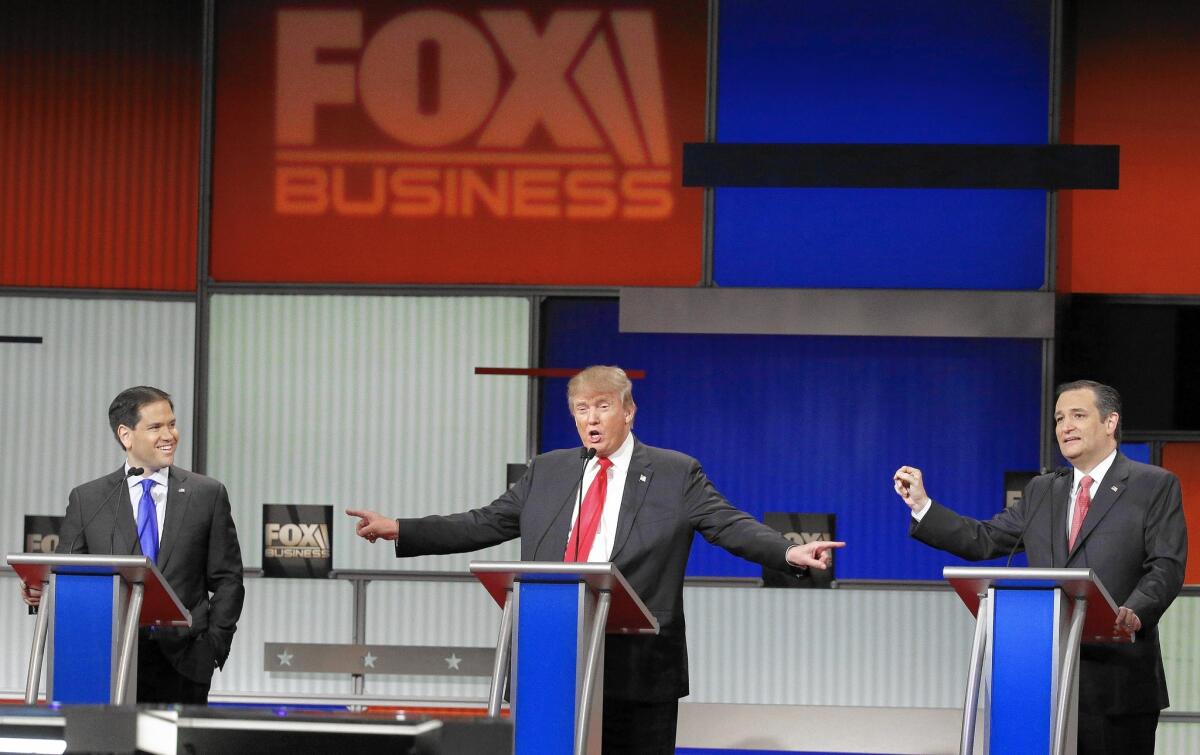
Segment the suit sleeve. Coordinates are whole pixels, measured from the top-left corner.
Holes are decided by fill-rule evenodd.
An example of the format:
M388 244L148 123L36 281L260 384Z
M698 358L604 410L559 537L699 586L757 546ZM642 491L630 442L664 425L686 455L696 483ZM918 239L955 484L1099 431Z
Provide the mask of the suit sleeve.
M82 506L76 489L69 494L68 503L63 522L59 532L59 542L56 549L56 553L88 553L88 545L85 536L81 536L83 521Z
M210 593L208 626L207 633L212 643L217 664L222 667L229 653L232 640L244 601L243 570L242 557L226 488L222 483L217 494L210 526L209 545L205 577L206 589Z
M1007 556L1017 544L1030 510L1030 502L1034 494L1032 482L1025 490L1020 503L1001 512L987 522L960 515L933 500L929 509L920 521L911 520L910 535L921 542L965 559L975 561Z
M789 572L797 571L786 561L786 552L794 544L776 530L760 522L747 513L735 507L717 491L694 458L686 475L683 498L692 526L709 542L719 546L740 557L778 571Z
M1163 483L1157 486L1147 510L1143 535L1145 552L1144 573L1125 603L1139 618L1146 627L1154 627L1182 588L1188 550L1186 526L1179 479L1173 475L1163 475Z
M465 512L449 515L433 515L420 518L399 519L395 551L397 557L405 557L470 552L512 540L520 535L520 517L532 483L536 462L530 464L522 478L502 495L486 506Z

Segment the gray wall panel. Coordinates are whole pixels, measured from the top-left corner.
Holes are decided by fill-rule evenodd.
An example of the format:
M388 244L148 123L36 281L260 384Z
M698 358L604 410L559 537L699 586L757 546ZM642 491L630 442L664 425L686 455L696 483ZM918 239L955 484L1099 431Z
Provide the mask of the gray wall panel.
M1163 616L1160 625L1160 640L1171 706L1171 710L1192 712L1200 714L1200 640L1200 596L1188 595L1177 599ZM1194 727L1197 732L1195 736L1200 737L1200 724ZM1200 533L1191 533L1193 537L1199 537ZM1199 747L1191 752L1200 752Z
M501 612L481 585L475 582L445 582L381 581L370 584L366 637L368 641L394 645L495 647ZM390 696L400 699L427 698L475 699L486 705L489 679L480 676L456 679L452 677L373 675L366 678L366 694Z
M352 640L353 614L352 585L344 580L278 579L252 578L246 580L246 602L226 667L213 678L212 692L345 695L353 692L350 677L341 675L265 672L263 668L264 642L328 643L348 643Z
M124 458L107 425L107 407L118 391L135 384L153 384L172 393L181 432L177 461L189 467L191 451L189 424L192 416L194 307L191 303L27 297L0 297L0 335L42 336L42 345L0 343L0 424L5 440L0 458L0 539L5 553L21 551L24 514L64 514L70 488L118 468ZM0 580L0 634L5 640L0 658L0 689L22 691L33 622L18 599L16 581Z
M952 592L903 590L810 590L691 587L685 589L691 680L690 702L899 707L960 707L974 620Z
M44 337L42 345L0 343L0 423L6 440L0 462L0 525L5 549L20 549L24 513L63 514L70 488L116 469L125 458L107 426L107 407L118 391L136 384L156 385L172 394L181 434L176 460L184 467L190 466L191 447L188 426L192 418L194 311L192 303L9 297L0 297L0 334Z
M425 297L217 295L212 302L208 453L209 472L226 483L233 500L239 532L254 533L245 554L247 565L261 564L261 504L300 503L372 508L397 517L459 511L487 503L505 488L505 464L525 461L527 396L525 377L474 376L475 366L528 366L528 300L496 297ZM386 544L369 545L353 537L352 520L339 515L334 534L334 564L340 568L464 570L471 556L430 557L397 562ZM516 544L508 544L474 557L515 558Z

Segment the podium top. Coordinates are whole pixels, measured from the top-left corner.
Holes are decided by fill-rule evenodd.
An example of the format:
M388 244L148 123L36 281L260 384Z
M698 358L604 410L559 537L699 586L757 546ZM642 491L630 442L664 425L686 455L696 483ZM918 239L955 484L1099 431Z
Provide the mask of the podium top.
M1092 643L1125 644L1134 642L1135 638L1132 633L1114 630L1117 606L1093 570L1089 568L963 567L944 567L943 576L952 586L973 615L977 615L980 599L992 588L1027 589L1061 589L1073 600L1082 598L1088 601L1083 630L1083 641Z
M470 570L480 581L499 606L503 607L515 582L584 582L594 591L611 593L612 599L605 632L612 634L659 634L659 622L646 607L615 565L607 563L519 562L473 562L469 564Z
M38 588L50 579L51 574L91 575L96 576L119 576L127 583L140 583L144 585L143 603L139 621L139 625L180 626L191 626L191 614L181 603L154 563L144 555L68 554L21 554L8 554L6 560L25 584Z

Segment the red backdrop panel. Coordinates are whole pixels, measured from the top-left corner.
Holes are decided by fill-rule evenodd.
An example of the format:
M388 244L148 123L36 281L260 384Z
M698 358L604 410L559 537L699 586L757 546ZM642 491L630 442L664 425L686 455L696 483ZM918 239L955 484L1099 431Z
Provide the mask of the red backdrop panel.
M1063 142L1121 145L1120 190L1064 192L1061 197L1058 288L1064 292L1200 294L1200 193L1195 186L1200 170L1200 56L1200 4L1186 0L1132 4L1121 0L1090 0L1075 3L1073 83L1067 76L1064 100Z
M1180 478L1189 536L1189 551L1185 583L1190 584L1200 584L1200 443L1191 443L1182 442L1164 444L1162 458L1163 467L1173 472Z
M199 2L121 1L84 3L0 3L0 285L19 286L186 290L195 288L200 82L200 11Z
M695 285L701 269L702 192L681 187L681 142L703 140L707 8L704 0L568 4L530 0L507 5L356 1L331 4L223 2L218 9L218 65L214 176L213 238L210 268L216 280L432 284Z

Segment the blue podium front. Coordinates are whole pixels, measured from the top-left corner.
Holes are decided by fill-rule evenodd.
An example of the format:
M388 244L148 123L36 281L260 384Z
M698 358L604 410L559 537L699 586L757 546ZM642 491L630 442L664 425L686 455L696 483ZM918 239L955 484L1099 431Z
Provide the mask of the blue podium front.
M500 606L504 607L488 714L498 716L505 678L512 679L511 710L514 721L514 753L518 755L581 755L601 752L604 646L606 633L658 633L658 624L615 567L610 563L474 562L470 567Z
M942 572L977 619L970 673L965 699L960 753L973 753L978 701L984 699L985 753L1044 753L1073 755L1076 751L1076 716L1078 696L1078 655L1082 642L1120 643L1133 641L1132 635L1113 632L1117 607L1091 569L991 568L947 567Z
M141 555L41 554L10 554L6 559L25 584L43 589L43 600L37 617L26 685L26 704L37 703L43 657L47 657L47 700L64 704L132 704L136 699L137 630L140 625L190 626L191 618L151 560Z

